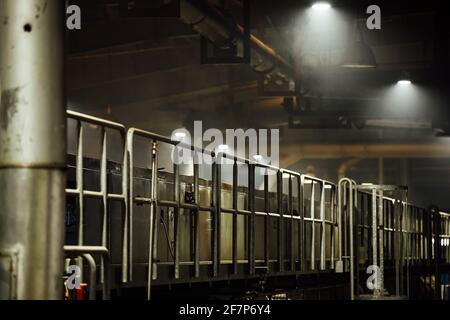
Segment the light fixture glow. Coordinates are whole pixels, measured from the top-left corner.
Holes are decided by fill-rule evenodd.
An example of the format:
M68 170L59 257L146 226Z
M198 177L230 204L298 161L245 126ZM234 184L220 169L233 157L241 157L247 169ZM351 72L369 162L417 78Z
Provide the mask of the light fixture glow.
M229 149L228 145L222 144L223 145L219 145L217 148L218 151L222 151L222 152L227 150Z
M186 133L184 132L182 132L178 131L180 132L175 132L174 137L177 138L181 139L186 137Z
M397 83L400 85L409 85L413 83L409 80L399 80Z
M253 156L254 160L258 161L263 160L263 156L261 155L255 155Z
M331 8L331 4L327 2L317 2L312 5L312 9L319 10L324 10L329 9Z

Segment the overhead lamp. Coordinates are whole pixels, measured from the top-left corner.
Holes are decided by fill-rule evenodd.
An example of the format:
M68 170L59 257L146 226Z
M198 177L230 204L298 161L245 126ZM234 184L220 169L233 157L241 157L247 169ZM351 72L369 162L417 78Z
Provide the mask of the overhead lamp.
M397 84L402 85L411 85L412 83L410 75L405 71L403 71L400 77L397 82Z
M323 1L319 2L315 2L312 6L312 9L317 10L326 10L331 8L331 4L327 2L322 2Z
M356 23L355 27L356 31L356 38L354 42L347 48L340 64L342 68L364 69L371 68L375 68L377 65L376 60L372 49L364 42L363 35L357 23Z

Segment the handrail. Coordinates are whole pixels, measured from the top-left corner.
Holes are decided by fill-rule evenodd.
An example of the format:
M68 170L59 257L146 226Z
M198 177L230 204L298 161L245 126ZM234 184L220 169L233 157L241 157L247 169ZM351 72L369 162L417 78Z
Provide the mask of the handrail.
M213 239L211 268L214 277L219 274L221 263L220 246L221 214L226 213L233 215L233 242L232 273L237 275L238 265L236 231L238 214L248 216L250 227L247 231L249 243L247 261L250 275L255 273L255 217L264 217L264 229L267 233L270 219L278 219L277 258L277 272L282 272L286 267L285 261L289 261L289 270L305 272L308 266L312 270L316 269L315 239L316 227L320 224L320 271L327 268L327 261L331 261L331 269L346 271L344 259L350 259L350 277L354 279L354 247L350 247L350 256L343 256L347 244L343 221L343 197L342 188L349 190L348 201L357 205L358 193L371 196L371 193L359 189L355 181L348 178L341 179L337 184L326 180L244 158L224 152L217 152L188 144L154 133L136 128L127 129L124 125L72 111L67 111L68 118L77 120L78 145L76 171L77 189L66 189L66 193L78 197L81 222L83 218L83 197L102 198L104 221L108 215L108 200L121 201L124 205L124 217L122 251L122 283L133 280L133 227L134 203L150 206L148 277L147 290L147 297L150 298L151 281L157 277L157 256L154 220L156 216L157 206L173 208L176 223L175 234L174 277L178 279L180 263L178 251L178 221L181 209L192 209L195 227L193 267L195 278L200 276L200 259L198 251L199 239L199 224L198 211L209 211L212 218ZM174 162L174 179L173 188L174 200L162 200L158 198L158 142L181 148L187 148L195 153L210 155L214 160L211 167L211 202L210 206L200 205L199 198L199 164L193 164L193 190L194 198L192 203L186 203L180 199L180 177L179 166ZM84 190L83 175L83 122L100 125L103 133L100 174L101 191ZM122 136L123 149L122 190L120 194L109 194L106 181L107 169L106 128L119 131ZM149 196L136 196L133 185L134 173L134 142L135 135L151 140L151 185ZM269 197L269 179L264 175L264 210L256 210L254 202L255 194L255 169L259 167L269 169L276 173L277 198L276 209L270 208ZM233 204L232 208L222 208L221 201L222 182L221 177L221 161L216 161L223 158L233 159L233 186L232 190ZM247 164L248 176L248 209L239 209L237 205L237 184L238 164ZM298 224L298 254L299 264L298 266L293 249L285 260L285 236L283 239L284 221L289 221L291 233L290 238L293 242L294 224ZM311 256L306 258L306 226L311 226ZM425 210L415 206L407 201L399 201L383 195L380 201L387 201L399 203L403 206ZM269 239L264 235L264 261L268 267L269 261ZM106 241L108 232L105 222L102 229L102 248L108 250ZM350 204L348 217L351 231L355 226L353 218L355 208ZM331 256L327 258L325 243L331 240ZM78 247L84 247L82 240L83 230L80 225ZM414 233L407 224L401 231L410 234ZM321 188L318 204L315 198L316 187ZM331 226L331 239L327 238L325 228ZM335 254L334 247L337 240L338 256L335 266ZM101 271L102 281L106 274L103 260ZM282 175L288 175L287 190L283 190L286 181ZM306 192L311 187L311 198L307 200ZM316 203L318 207L319 218L315 217ZM305 212L309 207L311 217L306 217ZM349 232L350 242L353 243L353 232ZM331 210L331 218L326 218L327 210ZM294 215L294 206L298 207L298 213ZM325 189L331 189L331 193L326 194ZM287 198L287 209L283 206ZM441 216L450 215L442 211ZM337 215L334 208L337 201ZM312 263L306 263L309 257ZM297 194L292 190L297 187ZM386 233L391 231L385 227Z
M92 263L93 260L91 254L99 254L102 258L103 263L104 261L104 268L105 272L104 277L102 284L103 300L110 300L110 275L109 252L107 248L100 246L64 246L64 250L67 255L72 255L83 256L87 260L89 264L91 269L90 276L90 285L89 294L90 300L94 300L95 298L96 278L95 271L95 263L96 262Z

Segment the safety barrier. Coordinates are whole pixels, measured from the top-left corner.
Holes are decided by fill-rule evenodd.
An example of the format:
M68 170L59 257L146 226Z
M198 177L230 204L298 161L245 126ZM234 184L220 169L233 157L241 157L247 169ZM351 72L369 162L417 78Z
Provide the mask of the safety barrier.
M86 245L84 241L85 215L85 199L90 198L101 200L101 247L111 253L109 217L117 213L110 209L112 201L122 205L119 213L123 221L121 228L121 283L134 282L135 247L146 238L148 253L146 265L147 297L150 298L151 285L161 274L159 269L170 267L168 276L175 280L187 278L200 279L206 273L209 280L230 277L269 275L288 275L315 272L350 272L352 298L357 294L356 285L360 268L374 264L383 269L385 265L397 267L398 273L397 294L403 294L404 265L412 265L431 258L435 251L430 238L430 222L426 218L426 210L411 205L404 199L387 198L383 192L392 188L357 185L354 180L342 179L338 185L328 181L231 155L183 144L176 140L136 128L127 129L121 124L74 112L68 111L68 121L75 121L76 139L76 187L66 189L67 196L76 198L78 215L77 246L80 250ZM101 151L99 155L99 188L86 188L84 181L84 128L87 124L101 130ZM120 137L114 146L122 152L119 167L120 190L114 191L108 179L109 137L114 130ZM182 164L159 158L168 153L176 157L181 150L189 150L193 156L209 157L210 164ZM450 215L441 212L442 230L432 236L446 245L450 240ZM136 214L146 216L148 223L145 237L136 234ZM101 257L100 284L111 281L106 268L105 256ZM449 263L449 245L439 254ZM136 177L137 167L147 168L143 177ZM136 182L138 178L145 182L139 187ZM164 244L157 240L166 239Z

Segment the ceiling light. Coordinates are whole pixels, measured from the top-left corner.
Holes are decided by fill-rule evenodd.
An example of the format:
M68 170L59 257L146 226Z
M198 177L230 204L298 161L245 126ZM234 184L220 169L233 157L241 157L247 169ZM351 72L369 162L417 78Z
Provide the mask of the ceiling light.
M398 79L397 84L402 85L411 85L412 83L410 74L406 71L402 71L402 72Z
M329 9L331 8L331 4L327 2L317 2L312 5L312 9L319 10L324 10Z

